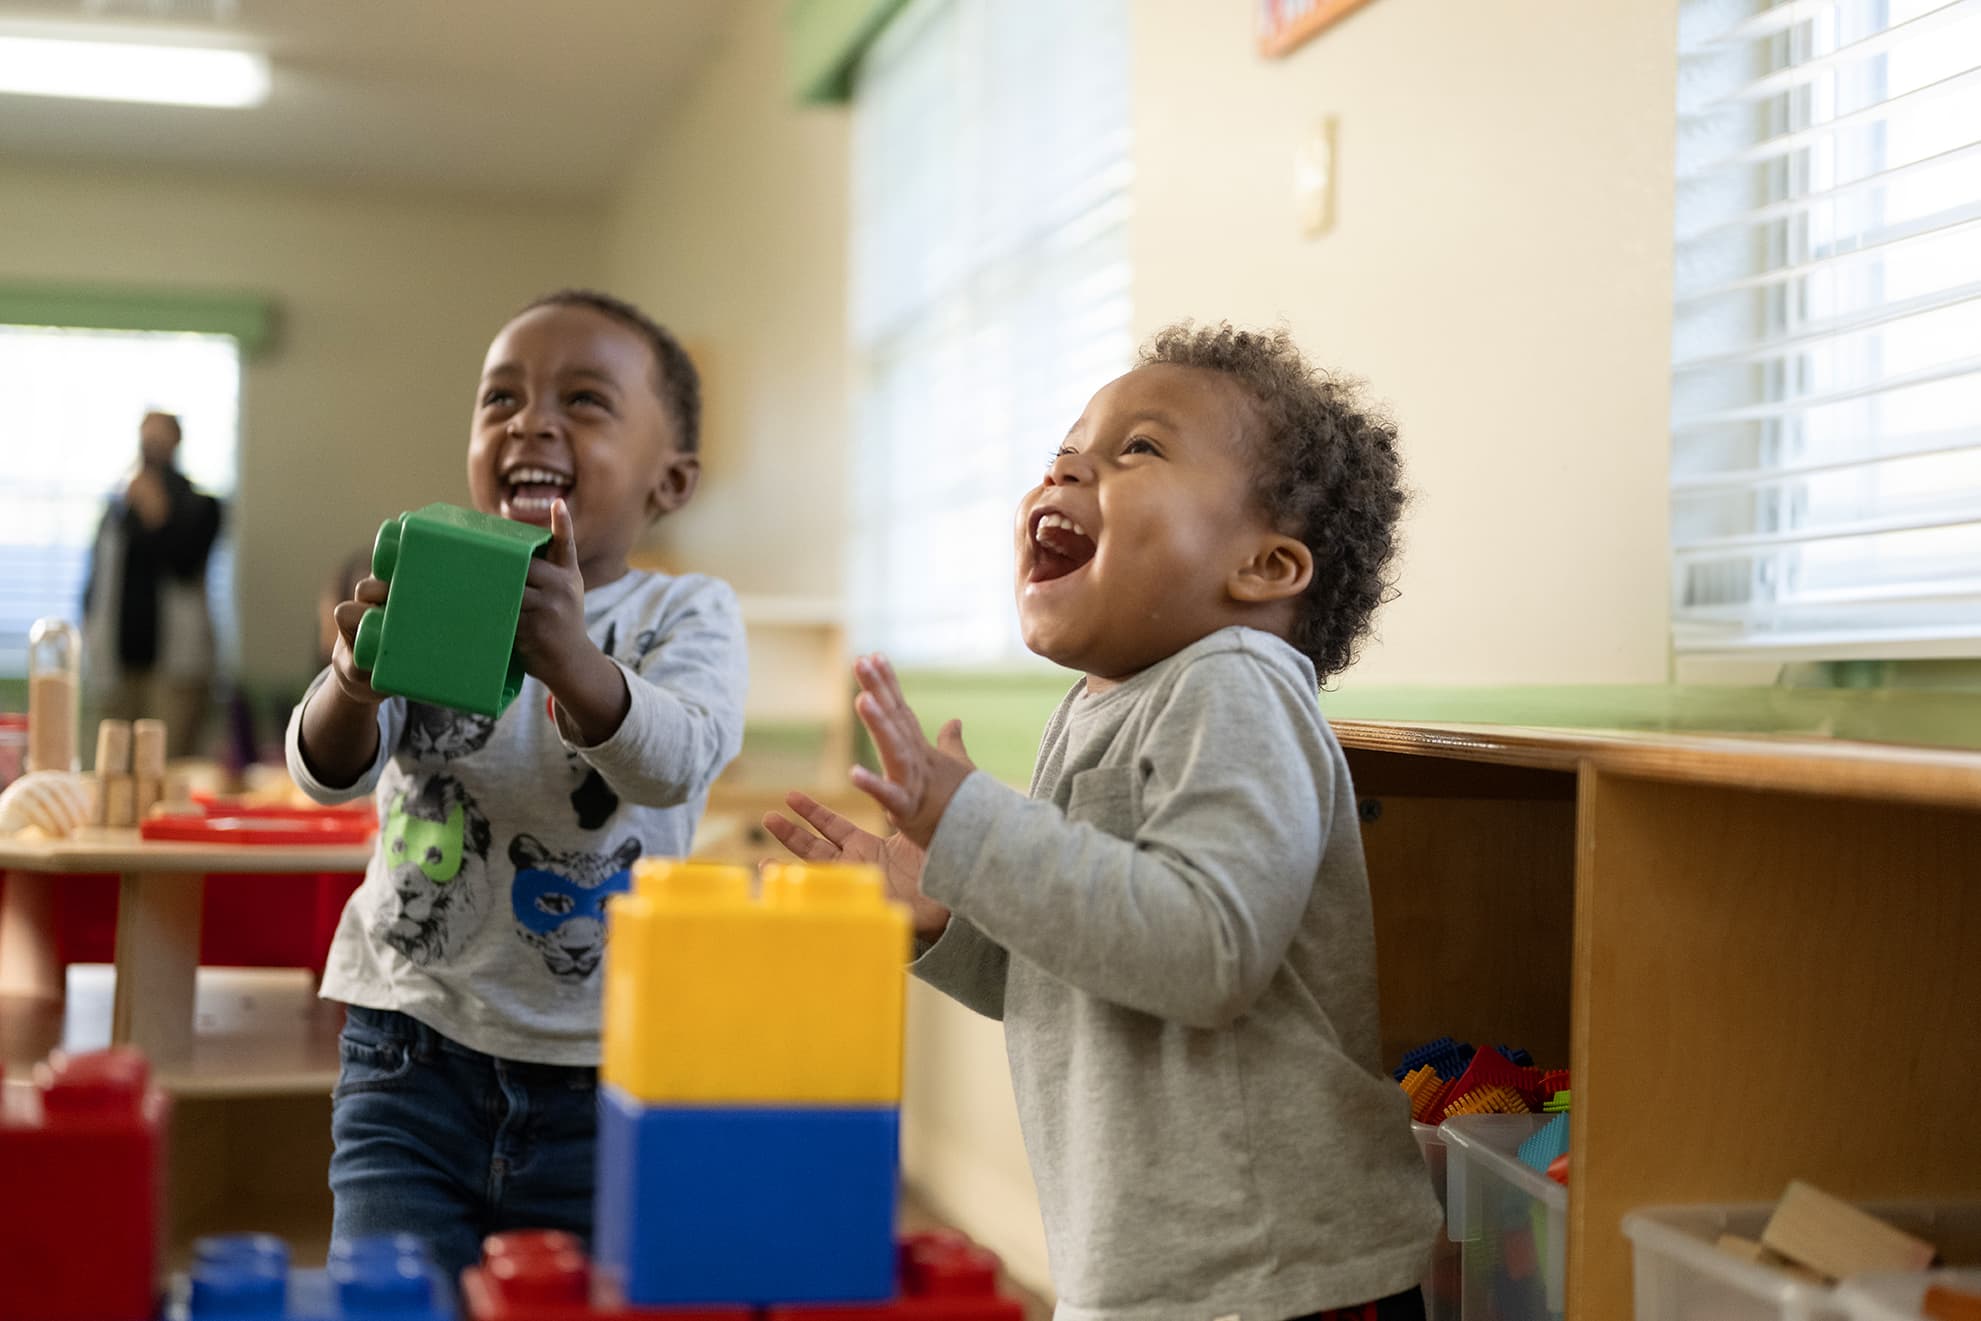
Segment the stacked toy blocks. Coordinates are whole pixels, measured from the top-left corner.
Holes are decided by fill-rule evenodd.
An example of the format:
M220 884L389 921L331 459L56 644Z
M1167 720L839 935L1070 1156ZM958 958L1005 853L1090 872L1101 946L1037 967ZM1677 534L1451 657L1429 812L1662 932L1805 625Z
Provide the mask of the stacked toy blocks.
M379 691L486 716L499 716L520 691L524 671L513 647L530 560L550 541L548 529L446 504L433 504L383 523L373 549L372 574L390 585L386 605L365 612L354 640L353 657Z
M0 1317L12 1321L144 1321L154 1315L163 1189L164 1131L168 1107L164 1093L152 1087L144 1057L128 1047L71 1056L56 1054L35 1069L32 1088L14 1087L0 1095L0 1242L5 1244L5 1267L0 1269Z
M753 896L747 869L647 859L636 865L633 891L612 900L604 1004L595 1232L598 1261L615 1297L639 1308L887 1301L896 1287L895 1212L905 964L910 944L907 912L886 899L879 871L868 866L766 866L761 896Z
M291 1271L289 1249L282 1239L266 1235L242 1234L199 1239L177 1317L196 1321L453 1321L452 1288L419 1239L408 1234L333 1240L324 1269Z

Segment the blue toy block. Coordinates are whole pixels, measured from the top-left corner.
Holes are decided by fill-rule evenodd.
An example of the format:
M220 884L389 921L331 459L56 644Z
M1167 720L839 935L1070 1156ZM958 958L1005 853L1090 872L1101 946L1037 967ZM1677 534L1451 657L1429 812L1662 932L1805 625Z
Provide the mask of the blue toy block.
M893 1107L647 1107L609 1084L601 1087L594 1239L599 1270L635 1306L865 1302L890 1298L895 1289L898 1110Z
M181 1303L170 1314L185 1321L453 1321L452 1286L432 1261L422 1241L410 1235L349 1238L333 1241L324 1270L290 1270L288 1245L273 1236L245 1234L199 1239Z
M1498 1053L1509 1062L1519 1067L1533 1067L1534 1061L1530 1053L1523 1048L1511 1047L1505 1044L1501 1044L1496 1048Z

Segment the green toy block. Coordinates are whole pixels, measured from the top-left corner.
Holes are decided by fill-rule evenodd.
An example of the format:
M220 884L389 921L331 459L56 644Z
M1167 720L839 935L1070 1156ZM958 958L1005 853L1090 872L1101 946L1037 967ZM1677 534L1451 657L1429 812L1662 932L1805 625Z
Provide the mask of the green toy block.
M520 691L524 671L513 647L530 562L551 540L547 529L439 502L386 521L381 527L373 550L372 573L389 584L387 604L365 611L354 639L354 658L378 691L487 716L499 716Z

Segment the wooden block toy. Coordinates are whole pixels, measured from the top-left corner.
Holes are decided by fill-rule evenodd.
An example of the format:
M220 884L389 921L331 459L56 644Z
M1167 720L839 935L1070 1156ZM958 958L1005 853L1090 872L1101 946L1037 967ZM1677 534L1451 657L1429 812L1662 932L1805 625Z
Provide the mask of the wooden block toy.
M1761 1235L1763 1246L1831 1280L1863 1272L1924 1270L1936 1256L1934 1247L1806 1183L1792 1181Z
M96 756L94 769L98 775L113 773L127 773L131 772L132 728L130 721L106 719L99 723Z
M127 828L137 823L134 777L128 774L98 774L99 785L100 825L111 828Z
M906 910L887 899L879 870L864 866L767 866L761 898L752 898L745 868L645 859L634 865L634 890L609 901L610 942L605 967L601 1080L644 1104L895 1105L900 1100L906 961L912 944Z
M548 529L446 504L433 504L384 522L375 542L371 572L390 586L386 606L365 611L355 638L354 657L380 691L487 716L499 716L520 691L524 671L513 647L530 560L550 541Z
M166 763L166 727L163 721L154 719L139 719L131 725L132 752L131 771L139 778L164 779Z
M35 1069L34 1087L0 1095L0 1237L6 1265L0 1269L0 1316L12 1321L148 1321L156 1311L167 1098L151 1085L144 1057L128 1046L72 1056L57 1053Z
M1761 1264L1767 1252L1766 1248L1758 1241L1729 1233L1723 1233L1718 1238L1715 1245L1720 1251L1750 1264Z

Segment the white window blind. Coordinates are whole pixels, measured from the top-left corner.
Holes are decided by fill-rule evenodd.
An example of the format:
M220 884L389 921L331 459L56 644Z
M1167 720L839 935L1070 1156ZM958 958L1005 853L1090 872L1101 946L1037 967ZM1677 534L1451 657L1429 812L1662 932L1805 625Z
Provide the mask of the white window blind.
M1981 656L1981 0L1682 0L1680 12L1672 445L1673 639L1679 652L1818 657Z
M1024 656L1013 605L1012 521L1016 505L1095 389L1128 367L1133 349L1129 317L1129 69L1127 0L914 0L891 23L861 64L854 95L851 326L859 378L850 597L855 640L913 664L995 663Z
M55 616L80 624L83 591L95 538L109 498L127 482L137 463L139 424L148 410L179 414L184 431L177 465L198 488L225 499L234 493L238 448L240 372L238 343L225 336L82 330L0 325L0 393L9 411L0 443L0 487L5 493L0 521L0 677L24 674L27 631L36 617ZM235 628L231 540L226 523L209 565L209 592L221 655L231 655Z

